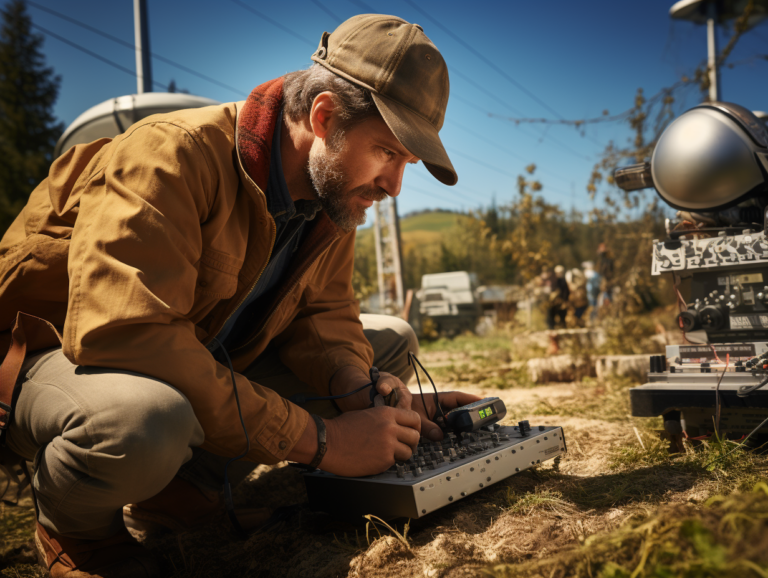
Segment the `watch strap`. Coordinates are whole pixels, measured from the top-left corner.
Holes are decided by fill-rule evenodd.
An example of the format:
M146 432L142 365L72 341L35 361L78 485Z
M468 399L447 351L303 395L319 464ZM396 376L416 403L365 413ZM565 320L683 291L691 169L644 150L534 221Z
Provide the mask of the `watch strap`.
M327 432L325 424L322 418L314 414L309 414L314 420L317 428L318 448L316 453L311 462L308 464L309 468L316 469L321 462L327 450Z

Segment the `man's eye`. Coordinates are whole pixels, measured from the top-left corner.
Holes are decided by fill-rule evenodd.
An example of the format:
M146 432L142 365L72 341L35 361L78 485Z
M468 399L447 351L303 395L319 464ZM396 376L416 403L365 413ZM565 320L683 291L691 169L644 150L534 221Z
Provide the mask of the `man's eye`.
M390 158L394 156L395 154L394 152L388 149L382 147L383 152Z

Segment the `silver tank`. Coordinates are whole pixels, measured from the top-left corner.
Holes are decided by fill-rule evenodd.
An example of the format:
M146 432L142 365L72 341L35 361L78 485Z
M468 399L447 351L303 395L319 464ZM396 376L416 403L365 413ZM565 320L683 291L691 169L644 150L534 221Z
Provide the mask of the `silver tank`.
M763 123L747 109L730 103L715 102L689 110L671 123L661 136L651 159L651 172L654 186L665 201L675 208L689 210L716 210L735 203L766 188L768 169L768 134Z

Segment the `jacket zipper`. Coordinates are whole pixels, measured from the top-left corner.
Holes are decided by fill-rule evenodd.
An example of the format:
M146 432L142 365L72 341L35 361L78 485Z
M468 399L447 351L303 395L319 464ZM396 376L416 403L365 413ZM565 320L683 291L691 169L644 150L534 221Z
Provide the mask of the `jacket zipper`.
M311 261L308 261L306 266L297 274L296 280L289 288L264 320L256 333L249 338L245 343L231 350L232 354L249 346L261 334L272 317L280 308L283 303L298 285L306 272L319 258L324 252L333 242L335 238L330 240L323 245Z

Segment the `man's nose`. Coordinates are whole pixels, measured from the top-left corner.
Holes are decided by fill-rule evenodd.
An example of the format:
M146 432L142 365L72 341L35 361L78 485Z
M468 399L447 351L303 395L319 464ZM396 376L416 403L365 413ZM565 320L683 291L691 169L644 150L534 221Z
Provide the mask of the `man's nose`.
M377 179L376 184L382 188L391 197L397 197L400 193L405 167L402 166L381 175L379 179Z

